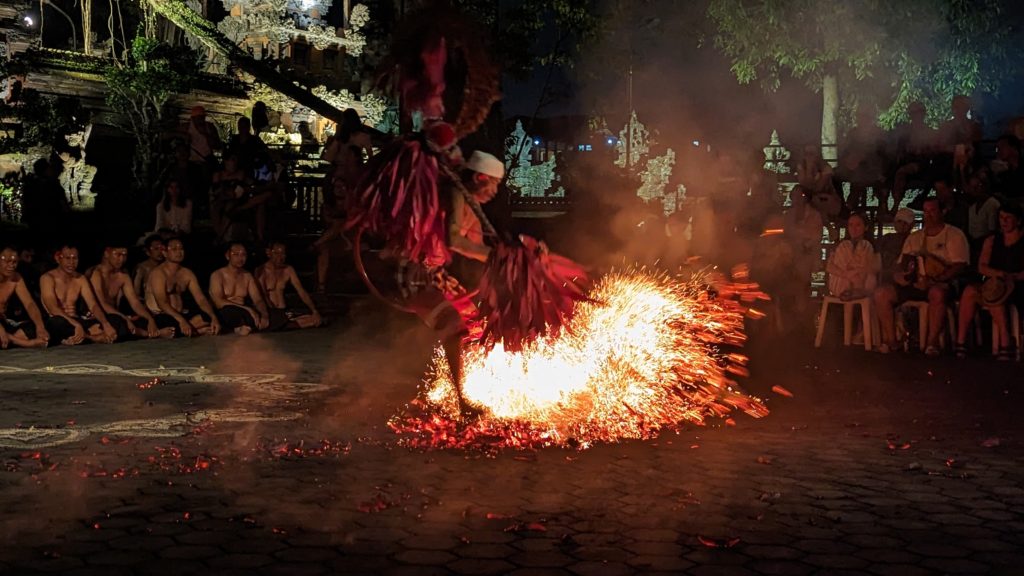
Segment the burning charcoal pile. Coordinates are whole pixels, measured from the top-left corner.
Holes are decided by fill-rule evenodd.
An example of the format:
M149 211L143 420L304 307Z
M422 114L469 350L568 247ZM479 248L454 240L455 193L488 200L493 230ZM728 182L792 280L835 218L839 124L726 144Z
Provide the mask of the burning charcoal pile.
M764 296L754 284L713 280L703 274L684 280L644 269L607 274L594 286L587 301L579 302L572 318L559 332L526 343L520 351L507 351L500 342L491 348L470 345L463 352L463 395L483 416L465 421L458 414L455 387L442 349L437 350L421 396L390 423L408 445L423 448L535 447L553 445L587 447L596 442L651 438L662 430L686 423L702 424L710 417L724 417L737 409L757 418L768 413L761 401L741 393L733 377L746 375L746 358L735 352L745 341L743 318L759 314L748 305Z

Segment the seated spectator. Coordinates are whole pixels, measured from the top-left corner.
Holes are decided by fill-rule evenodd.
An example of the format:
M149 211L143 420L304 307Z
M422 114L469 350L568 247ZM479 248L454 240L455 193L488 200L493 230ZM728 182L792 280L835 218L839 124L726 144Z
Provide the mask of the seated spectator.
M913 210L906 208L901 208L895 213L893 225L896 231L885 235L876 242L875 251L880 257L880 271L879 284L892 283L892 274L895 269L901 255L904 244L914 224L915 218Z
M981 282L968 285L960 299L959 326L955 351L959 358L965 357L967 332L979 303L991 312L998 336L998 358L1003 361L1013 358L1015 343L1007 328L1007 304L1015 304L1019 310L1024 310L1024 287L1015 283L1024 281L1024 243L1022 239L1021 225L1024 218L1021 207L1013 202L1005 202L998 211L999 231L985 240L980 255L978 270L992 290L1001 294L985 294ZM986 301L987 297L996 299Z
M257 166L265 164L269 160L270 154L266 144L257 136L251 133L251 123L248 117L243 116L238 119L237 124L238 133L230 137L225 152L225 159L230 156L236 157L240 168L247 173L251 173Z
M167 184L161 201L156 208L156 220L154 230L168 229L177 234L190 234L192 229L192 201L188 199L176 180L169 180Z
M270 325L270 316L262 294L252 274L244 268L247 258L247 249L242 243L231 243L224 254L228 264L212 273L210 280L210 295L223 328L244 336L256 330L264 330Z
M821 213L825 222L829 223L834 221L838 218L843 207L842 199L834 187L832 167L823 159L817 146L809 145L804 148L803 158L797 167L798 186L814 208Z
M811 274L820 270L822 233L824 225L821 214L810 205L797 186L791 193L791 206L783 216L784 239L789 246L793 264L791 280L795 299L793 313L797 317L806 318L809 305Z
M946 308L955 296L954 281L967 270L969 262L969 248L965 234L958 229L943 222L940 204L936 198L928 198L924 204L924 228L910 234L903 246L901 260L893 274L894 284L884 285L875 290L874 297L881 335L880 352L887 353L896 347L896 339L894 311L898 304L908 301L928 301L928 334L924 335L927 355L934 356L939 354L938 342L946 321Z
M145 302L148 309L153 315L159 328L175 327L178 334L188 337L207 334L215 335L220 332L220 324L212 307L200 288L195 273L182 265L185 255L184 245L180 239L174 238L167 242L166 260L152 270L146 282ZM190 296L192 301L186 303L185 296Z
M991 164L993 175L993 191L995 195L1020 201L1024 194L1024 171L1020 163L1020 140L1012 135L1006 135L997 140L996 157Z
M95 296L87 279L77 271L79 260L78 249L65 243L55 254L56 268L42 275L40 279L41 299L43 308L47 313L46 326L51 338L51 343L58 342L65 345L77 345L88 339L93 342L113 343L127 328L114 325L120 323L120 317L108 318Z
M847 237L838 244L828 260L826 267L828 274L828 287L831 294L844 300L852 300L862 298L873 293L877 280L877 262L872 243L865 238L866 221L860 213L852 213L847 222Z
M0 252L0 348L5 349L12 345L22 347L42 348L48 345L50 337L39 309L31 296L25 280L17 271L20 259L17 251L11 247L4 247ZM26 312L29 321L18 321L8 318L6 315L12 294Z
M122 320L116 324L119 330L124 329L118 335L119 339L124 340L131 336L150 338L162 337L169 338L174 337L174 328L168 327L160 330L155 320L140 300L128 275L123 269L128 253L127 247L114 244L105 247L101 263L90 270L87 274L96 297L108 318L117 317ZM128 316L133 313L134 317Z
M968 117L971 109L971 101L969 97L962 95L953 97L951 104L951 118L940 126L937 135L938 140L937 155L936 159L941 173L949 175L958 188L962 188L971 172L976 149L982 138L982 129L980 124Z
M981 173L976 172L968 178L966 190L968 223L966 229L971 250L972 261L978 261L983 241L998 230L998 214L1000 206L1000 201L989 193L989 188Z
M256 279L259 286L271 308L272 325L269 329L274 330L288 327L309 328L322 325L323 320L310 296L303 287L293 267L286 263L287 250L283 242L272 242L266 249L268 261L256 270ZM288 309L285 297L285 291L291 285L307 309Z
M134 272L133 283L133 287L136 294L144 297L145 293L145 284L149 274L153 269L165 260L166 247L163 240L162 236L158 234L153 234L146 237L144 244L144 249L147 259L137 265Z
M897 168L893 184L893 211L899 209L911 179L929 179L932 159L936 145L937 132L925 123L926 109L919 101L909 104L908 111L910 122L897 128L896 163ZM880 213L888 212L888 198L880 198Z
M243 169L237 155L231 153L225 157L223 168L212 175L211 205L211 221L218 240L236 241L245 237L248 231L242 229L253 224L244 221L243 213L237 208L253 195L254 183L249 172Z
M872 188L875 192L876 197L880 197L880 188L885 184L885 161L883 133L877 122L877 115L868 106L861 106L858 111L856 126L847 133L844 144L840 147L839 168L837 172L841 179L850 183L850 191L847 201L847 208L851 211L861 210L864 206L867 188Z

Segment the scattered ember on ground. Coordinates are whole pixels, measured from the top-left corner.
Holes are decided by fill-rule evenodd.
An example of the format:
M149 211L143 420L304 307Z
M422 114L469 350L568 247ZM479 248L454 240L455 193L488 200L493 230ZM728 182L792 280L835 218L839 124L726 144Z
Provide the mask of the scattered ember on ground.
M687 422L701 424L709 417L724 417L736 409L758 418L768 413L761 401L743 394L730 376L746 376L746 357L734 351L745 342L744 319L755 315L750 303L767 297L753 283L721 281L705 275L683 281L662 273L634 270L606 275L590 294L591 301L578 304L573 318L560 333L527 344L521 352L507 352L499 344L490 350L470 345L463 353L465 398L484 413L479 419L465 421L458 415L455 390L442 349L437 349L423 394L389 424L406 445L418 448L457 448L466 449L535 448L555 445L586 448L595 442L653 438L658 432Z
M261 439L257 442L254 452L261 456L273 459L328 458L346 456L351 452L351 443L343 441L333 441L329 439L322 439L318 441L308 441L304 440L292 441L274 438L275 439Z

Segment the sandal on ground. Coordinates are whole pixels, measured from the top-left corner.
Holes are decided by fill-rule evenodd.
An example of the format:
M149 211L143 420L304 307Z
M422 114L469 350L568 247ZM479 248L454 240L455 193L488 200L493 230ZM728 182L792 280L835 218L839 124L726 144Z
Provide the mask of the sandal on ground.
M939 355L940 351L938 347L934 346L927 346L925 350L925 355L931 357L935 357Z
M997 353L996 358L999 361L1007 361L1011 360L1015 358L1015 351L1013 347L1009 346L1000 346Z
M956 344L954 347L955 356L959 359L965 359L967 356L967 347L963 344Z

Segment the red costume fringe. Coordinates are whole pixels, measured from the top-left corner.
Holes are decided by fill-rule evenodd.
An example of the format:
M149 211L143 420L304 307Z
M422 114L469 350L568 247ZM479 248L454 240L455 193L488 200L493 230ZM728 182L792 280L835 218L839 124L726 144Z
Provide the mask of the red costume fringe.
M575 302L587 299L584 289L588 276L580 265L568 259L549 252L544 244L530 237L521 236L522 243L516 245L501 243L491 253L479 288L480 312L485 325L479 342L489 348L500 342L506 350L517 351L529 340L559 329L571 315Z

